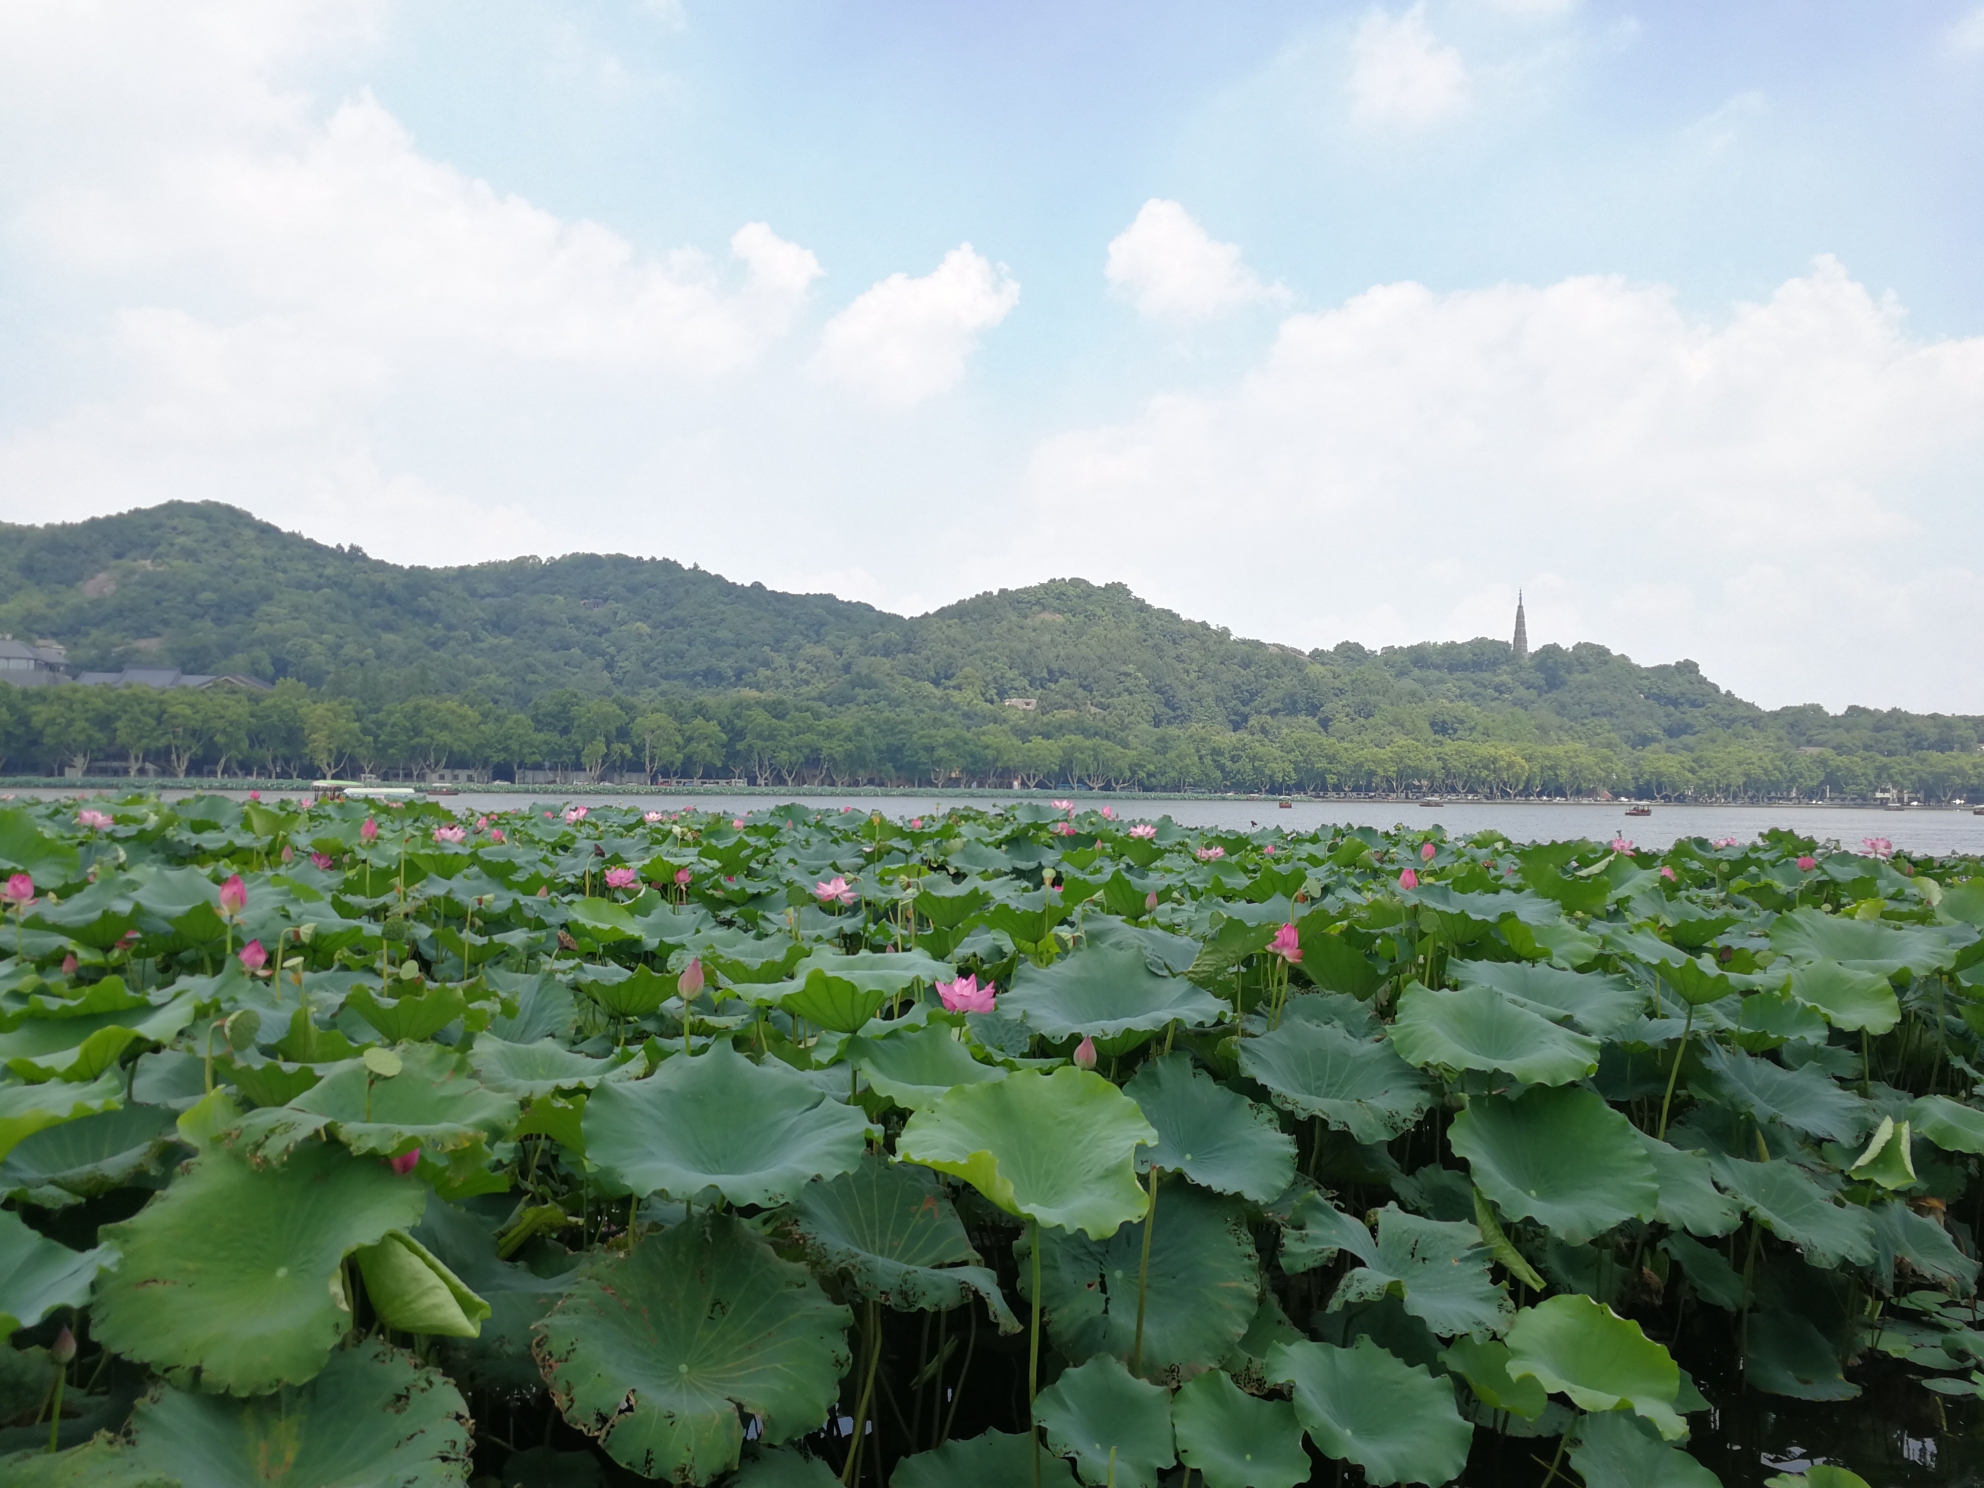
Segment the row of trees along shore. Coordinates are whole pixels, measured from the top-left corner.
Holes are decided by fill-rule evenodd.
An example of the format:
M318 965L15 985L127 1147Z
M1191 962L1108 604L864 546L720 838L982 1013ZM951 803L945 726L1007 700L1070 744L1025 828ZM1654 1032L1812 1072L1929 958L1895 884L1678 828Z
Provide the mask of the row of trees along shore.
M471 695L414 697L386 704L333 696L288 679L271 690L0 686L0 772L16 777L64 775L289 779L364 774L415 781L458 770L501 781L543 770L590 782L738 778L763 787L1083 787L1100 790L1207 790L1376 794L1435 792L1505 798L1619 795L1672 800L1868 800L1891 793L1929 802L1984 799L1984 754L1966 735L1933 749L1817 747L1726 729L1649 742L1625 739L1601 726L1443 704L1436 709L1388 708L1366 718L1255 717L1241 726L1155 726L1129 708L1021 712L938 691L921 698L825 703L748 691L591 696L569 689L545 693L524 710Z

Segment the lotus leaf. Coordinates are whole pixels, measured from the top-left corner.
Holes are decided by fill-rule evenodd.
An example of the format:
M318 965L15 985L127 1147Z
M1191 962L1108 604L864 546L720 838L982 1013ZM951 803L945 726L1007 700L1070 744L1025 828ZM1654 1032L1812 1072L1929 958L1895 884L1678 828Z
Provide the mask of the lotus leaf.
M1269 1354L1270 1379L1292 1385L1295 1413L1316 1446L1330 1457L1362 1467L1368 1482L1379 1488L1404 1481L1439 1486L1458 1476L1466 1462L1473 1432L1456 1410L1452 1385L1422 1366L1409 1366L1365 1336L1348 1349L1306 1340L1273 1346Z
M320 1081L286 1105L252 1111L242 1120L240 1141L246 1152L277 1162L315 1132L324 1131L358 1154L396 1155L417 1148L429 1155L477 1150L507 1134L518 1117L515 1099L485 1090L475 1081L469 1061L443 1045L413 1044L399 1050L400 1070L393 1074L379 1074L361 1059L340 1063Z
M197 1008L192 994L182 994L160 1004L72 1017L27 1018L10 1032L0 1033L0 1061L22 1078L40 1080L55 1077L78 1083L93 1081L115 1065L125 1050L137 1042L168 1043L192 1023Z
M643 1240L625 1257L598 1253L580 1268L560 1305L537 1326L536 1353L557 1406L571 1424L598 1438L612 1459L643 1475L700 1484L737 1465L745 1431L739 1410L761 1418L763 1441L776 1444L824 1424L850 1359L843 1336L851 1318L846 1308L830 1302L804 1267L780 1260L750 1227L728 1215L703 1214Z
M479 1335L482 1321L492 1313L489 1304L478 1296L420 1242L402 1231L392 1230L377 1244L361 1247L352 1254L365 1283L366 1295L381 1323L395 1331L471 1339Z
M1589 1077L1597 1070L1599 1045L1596 1039L1571 1031L1483 986L1439 991L1415 983L1403 994L1391 1033L1392 1045L1406 1061L1421 1068L1499 1070L1529 1084L1562 1085Z
M1049 1073L1022 1071L1002 1081L958 1086L935 1105L912 1116L897 1140L897 1157L961 1178L1006 1212L1104 1239L1145 1211L1146 1196L1136 1177L1136 1149L1155 1144L1158 1137L1130 1098L1095 1073L1064 1066Z
M1461 987L1485 986L1557 1023L1567 1021L1585 1033L1601 1038L1617 1037L1630 1027L1645 1005L1645 996L1624 977L1566 970L1523 962L1456 961L1448 963L1447 974Z
M1907 1118L1914 1132L1944 1150L1950 1152L1984 1155L1984 1112L1941 1095L1927 1095L1917 1099L1908 1107Z
M340 1262L352 1251L417 1222L426 1203L425 1186L333 1146L313 1143L298 1149L283 1167L257 1169L232 1151L209 1148L132 1219L102 1228L102 1235L123 1253L120 1265L100 1281L93 1311L94 1335L107 1347L162 1368L198 1368L203 1388L246 1396L309 1380L321 1369L352 1320L340 1276Z
M1208 1488L1295 1488L1309 1479L1311 1466L1293 1406L1286 1401L1257 1399L1241 1391L1225 1373L1215 1370L1198 1375L1173 1395L1172 1410L1178 1458L1189 1468L1196 1468Z
M1912 1162L1909 1123L1904 1120L1898 1128L1891 1117L1884 1116L1861 1154L1847 1170L1850 1177L1872 1182L1891 1190L1913 1187L1919 1181Z
M0 1341L22 1327L35 1325L58 1307L81 1307L87 1303L99 1269L116 1264L116 1254L104 1245L80 1252L37 1234L12 1212L0 1211Z
M1686 1434L1686 1424L1674 1408L1680 1385L1679 1369L1664 1347L1646 1338L1638 1323L1622 1318L1601 1303L1579 1293L1549 1297L1518 1314L1506 1337L1511 1355L1507 1369L1512 1378L1534 1377L1548 1391L1564 1393L1582 1410L1599 1412L1628 1407L1650 1421L1665 1439L1677 1440Z
M1390 1295L1399 1296L1407 1312L1421 1319L1436 1336L1501 1333L1512 1311L1504 1289L1490 1280L1490 1256L1474 1224L1433 1221L1388 1205L1378 1215L1376 1238L1354 1222L1345 1229L1345 1245L1365 1263L1345 1276L1331 1299L1329 1310Z
M1513 1100L1499 1096L1476 1099L1453 1120L1448 1137L1454 1152L1469 1163L1475 1183L1506 1215L1535 1220L1571 1244L1584 1243L1626 1219L1652 1212L1659 1198L1656 1168L1627 1119L1587 1089L1538 1087Z
M126 1083L115 1071L107 1071L85 1085L56 1080L41 1084L0 1084L0 1157L4 1157L20 1142L37 1131L113 1109L121 1105Z
M609 1016L622 1020L645 1017L656 1012L665 1002L679 995L679 976L659 974L645 965L637 965L623 974L609 975L621 971L609 963L583 970L577 978L579 987Z
M1827 913L1803 906L1777 918L1770 931L1772 947L1798 963L1833 961L1847 968L1889 977L1905 968L1920 976L1951 966L1956 948L1944 931L1926 926L1900 926Z
M44 1446L0 1457L0 1481L12 1488L185 1488L180 1479L146 1467L126 1445L101 1432L82 1445L49 1456Z
M0 1164L0 1185L11 1197L47 1208L65 1207L123 1186L141 1174L154 1171L178 1142L172 1113L156 1106L130 1106L48 1128L25 1139Z
M1718 1237L1732 1232L1741 1221L1741 1210L1714 1186L1709 1161L1698 1153L1682 1150L1642 1132L1635 1133L1653 1165L1658 1183L1658 1197L1651 1217L1668 1226L1701 1236Z
M1132 1377L1117 1358L1100 1354L1080 1366L1064 1371L1052 1387L1042 1391L1034 1403L1034 1414L1054 1452L1076 1459L1078 1475L1089 1484L1114 1484L1121 1488L1157 1488L1161 1470L1177 1462L1168 1391Z
M436 984L390 1000L380 998L368 987L355 987L346 998L344 1006L377 1031L387 1042L407 1042L424 1040L464 1016L468 1006L460 988Z
M949 1026L936 1023L875 1038L855 1037L849 1040L842 1055L856 1066L876 1091L906 1109L916 1110L935 1104L947 1091L957 1085L999 1080L1010 1072L1003 1067L980 1063Z
M1662 1441L1656 1433L1644 1429L1630 1412L1615 1411L1585 1416L1580 1426L1578 1444L1571 1449L1568 1460L1588 1488L1722 1488L1715 1474L1682 1451Z
M1718 1154L1709 1158L1718 1184L1770 1231L1802 1250L1813 1263L1827 1267L1845 1260L1870 1265L1875 1256L1871 1225L1865 1211L1840 1204L1798 1167L1783 1160L1752 1162Z
M1858 1142L1874 1124L1874 1116L1867 1103L1843 1089L1820 1067L1811 1064L1788 1070L1763 1058L1717 1047L1704 1056L1706 1088L1716 1099L1759 1122L1778 1122L1793 1129L1833 1141Z
M792 1199L792 1224L809 1257L822 1269L846 1272L857 1300L877 1300L897 1310L943 1310L963 1305L976 1292L1003 1333L1021 1328L1004 1300L995 1275L980 1264L950 1203L932 1174L870 1153L850 1173L804 1186Z
M1858 1397L1861 1387L1844 1379L1838 1353L1806 1316L1781 1310L1762 1310L1749 1317L1746 1328L1745 1380L1751 1387L1773 1394L1811 1401L1842 1401Z
M1028 1026L1051 1040L1156 1032L1173 1023L1186 1027L1210 1025L1230 1016L1230 1006L1185 978L1154 973L1141 949L1118 944L1089 946L1042 968L1022 960L1010 991L1000 997L1001 1010L1024 1018Z
M1913 1211L1904 1202L1894 1200L1870 1205L1866 1211L1871 1222L1876 1249L1876 1270L1891 1291L1896 1259L1905 1260L1914 1273L1951 1287L1961 1295L1974 1293L1980 1264L1958 1250L1948 1231L1932 1219Z
M759 1448L753 1453L748 1451L738 1472L729 1482L726 1488L835 1488L840 1480L822 1459L807 1456L793 1448Z
M565 1047L550 1037L531 1043L510 1042L487 1032L479 1035L468 1057L477 1080L487 1089L500 1095L523 1098L547 1095L562 1090L591 1090L604 1081L622 1081L637 1078L645 1071L641 1062L591 1057Z
M1792 970L1788 986L1791 998L1818 1011L1832 1026L1850 1031L1863 1030L1876 1035L1891 1031L1900 1019L1900 1008L1888 976L1879 972L1850 968L1830 959L1803 963Z
M1123 1088L1134 1099L1160 1139L1139 1155L1139 1164L1179 1172L1200 1186L1267 1204L1287 1189L1294 1176L1296 1141L1282 1131L1274 1115L1197 1069L1189 1056L1179 1052L1146 1062Z
M359 1484L392 1484L396 1488L451 1488L464 1480L470 1459L470 1425L466 1403L444 1374L416 1365L407 1354L382 1344L370 1343L334 1354L310 1383L256 1399L234 1400L159 1386L137 1404L131 1422L132 1456L148 1470L203 1488L339 1488Z
M1661 1239L1661 1248L1682 1267L1697 1294L1711 1304L1732 1312L1742 1307L1745 1290L1742 1278L1719 1251L1703 1245L1685 1235L1671 1234Z
M1425 1079L1384 1041L1359 1039L1334 1024L1297 1020L1261 1037L1240 1040L1240 1070L1267 1088L1280 1106L1302 1115L1314 1115L1365 1143L1386 1142L1415 1123L1432 1103L1433 1091Z
M1503 1341L1461 1337L1442 1353L1442 1362L1465 1379L1477 1398L1491 1410L1504 1411L1530 1421L1540 1419L1548 1405L1547 1391L1531 1376L1513 1377L1507 1372L1512 1353Z
M1233 1202L1177 1181L1160 1185L1149 1252L1141 1372L1151 1379L1175 1380L1225 1359L1255 1316L1259 1287L1258 1262L1242 1209ZM1056 1348L1064 1357L1078 1361L1104 1353L1130 1358L1136 1343L1144 1223L1127 1223L1103 1241L1065 1230L1042 1232L1042 1301Z
M797 986L787 982L771 984L767 991L782 992L777 1003L784 1011L811 1024L842 1034L855 1033L865 1026L894 995L888 990L864 987L829 974L815 966Z
M1034 1433L1010 1433L991 1430L969 1439L949 1442L935 1449L902 1459L889 1481L892 1488L1033 1488L1037 1463L1042 1488L1073 1488L1077 1481L1069 1464L1037 1447Z
M793 971L800 981L808 980L814 969L867 993L900 994L919 984L930 987L938 980L951 980L956 968L921 951L841 953L829 950L817 950L798 961Z
M861 1112L834 1101L795 1072L774 1061L756 1065L721 1039L700 1055L671 1057L648 1079L599 1087L590 1097L582 1120L586 1154L632 1191L698 1201L712 1188L732 1204L772 1206L788 1202L808 1180L852 1171L864 1151L867 1122Z

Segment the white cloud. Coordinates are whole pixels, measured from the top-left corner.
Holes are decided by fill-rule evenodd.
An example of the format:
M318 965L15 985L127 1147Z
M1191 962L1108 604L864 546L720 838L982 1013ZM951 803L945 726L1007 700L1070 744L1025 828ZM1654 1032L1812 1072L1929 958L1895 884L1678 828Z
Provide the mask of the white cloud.
M1364 125L1418 128L1432 125L1459 111L1467 102L1469 82L1467 67L1458 49L1438 41L1427 24L1424 0L1399 15L1377 10L1367 15L1352 42L1349 86L1353 118Z
M1141 315L1160 318L1200 319L1249 302L1286 296L1280 287L1265 287L1243 261L1238 244L1216 242L1177 201L1154 198L1144 203L1133 223L1109 243L1104 275L1113 289L1129 298Z
M1974 494L1984 474L1984 338L1923 343L1907 338L1897 306L1872 296L1829 259L1713 324L1689 319L1668 290L1599 277L1440 295L1412 283L1381 285L1328 312L1290 316L1263 364L1223 395L1159 397L1132 423L1059 436L1035 452L1028 497L1054 521L1060 550L1088 553L1155 599L1250 634L1309 644L1503 633L1518 584L1530 589L1533 641L1598 639L1647 661L1694 655L1718 681L1759 700L1984 705L1984 579L1965 558L1984 538Z
M1954 24L1947 33L1948 44L1959 52L1972 54L1984 52L1984 6L1979 6Z
M999 325L1017 302L1021 288L1001 266L995 266L966 243L949 252L933 272L917 279L899 271L872 286L828 322L812 366L817 374L882 404L907 407L947 391L964 377L967 359L983 333Z

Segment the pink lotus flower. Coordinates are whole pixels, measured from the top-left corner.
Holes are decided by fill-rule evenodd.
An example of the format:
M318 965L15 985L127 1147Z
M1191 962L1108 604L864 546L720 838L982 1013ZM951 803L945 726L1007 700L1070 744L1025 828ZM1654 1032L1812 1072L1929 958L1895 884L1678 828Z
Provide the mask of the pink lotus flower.
M258 940L251 940L237 953L241 964L250 974L258 973L268 961L267 952Z
M685 1001L694 997L704 989L705 977L699 958L693 958L678 977L678 989Z
M1721 849L1739 846L1739 839L1733 836L1716 839L1711 843L1714 848Z
M657 810L650 810L645 813L643 817L644 822L651 825L661 822L664 818L664 814Z
M814 892L822 905L836 900L844 905L851 905L855 899L855 892L846 882L844 877L837 875L830 880L816 883Z
M1053 830L1056 835L1068 836L1075 835L1076 828L1069 822L1061 822L1056 824Z
M318 851L314 851L310 854L312 865L319 870L329 870L334 866L335 860L330 856Z
M1810 856L1801 856L1795 860L1795 865L1800 871L1809 872L1817 868L1817 860Z
M1659 871L1662 878L1671 881L1675 880L1675 875L1671 866L1663 865Z
M1112 806L1106 805L1100 809L1100 815L1106 820L1116 820L1116 814Z
M1436 846L1431 840L1422 844L1420 855L1422 861L1431 862L1436 855Z
M637 871L630 867L615 867L607 870L604 876L605 885L611 889L625 889L633 887L637 882L639 877Z
M912 818L910 825L911 829L919 831L923 829L924 823L922 817Z
M1620 836L1614 838L1609 845L1613 852L1623 854L1633 854L1636 850L1635 844L1629 839Z
M1146 823L1139 823L1128 828L1128 835L1134 838L1147 840L1152 839L1157 835L1157 828L1154 824Z
M996 990L995 984L988 982L982 988L977 984L975 975L967 975L948 982L939 980L934 983L943 1006L949 1011L971 1013L989 1013L994 1010Z
M1277 932L1267 948L1273 954L1279 955L1292 964L1300 963L1302 955L1297 928L1291 923L1285 923Z
M1223 847L1215 845L1208 847L1201 847L1196 850L1195 855L1200 861L1215 861L1223 858L1225 854Z
M590 809L582 805L569 808L565 811L563 819L568 824L574 824L585 819Z
M1880 837L1868 837L1863 839L1863 854L1884 860L1890 858L1894 851L1893 843L1888 839Z
M436 827L432 832L433 840L437 843L458 844L464 842L466 837L466 829L458 825Z
M378 827L376 821L372 818L368 817L361 826L359 835L362 842L368 844L375 842L378 836Z
M489 824L489 817L485 815L478 817L476 824L476 829L478 832L487 831Z
M1076 1067L1086 1070L1093 1070L1097 1062L1097 1055L1092 1037L1085 1036L1078 1045L1072 1056L1072 1061Z
M734 818L731 823L733 830L743 830L746 824L744 818Z
M389 1165L394 1174L403 1176L412 1173L419 1163L421 1153L418 1147L406 1153L389 1159Z
M543 814L544 819L550 819L554 818L555 814L553 811L546 810Z
M1264 854L1271 857L1276 854L1278 848L1273 844L1268 844L1263 847Z
M1400 874L1398 878L1399 887L1404 890L1413 890L1419 886L1419 880L1417 874L1411 867L1406 867Z
M1051 803L1056 810L1073 811L1073 804L1071 800L1063 799L1055 799Z
M245 909L248 897L246 887L238 873L223 882L218 891L218 902L222 914L230 918L240 915Z
M261 794L258 790L251 790L248 794L249 800L257 802L261 801Z
M1159 898L1156 892L1153 891L1146 894L1145 908L1147 912L1154 912L1157 907L1159 902Z
M114 819L111 815L97 810L85 808L79 811L76 818L78 825L91 830L103 830L114 826Z
M70 1328L65 1325L58 1332L50 1346L50 1357L60 1366L66 1366L74 1361L77 1351L76 1340Z
M506 833L500 828L491 829L490 836L492 843L500 845L506 842Z
M674 875L674 881L677 886L686 887L692 880L692 871L686 867L680 867Z
M293 862L294 858L294 852L293 847L289 844L285 844L280 856L283 863L287 864Z
M65 956L61 966L61 973L64 977L73 976L79 968L78 958L72 953Z
M13 905L23 914L35 897L35 887L31 876L26 873L16 873L7 879L4 889L0 889L0 899Z

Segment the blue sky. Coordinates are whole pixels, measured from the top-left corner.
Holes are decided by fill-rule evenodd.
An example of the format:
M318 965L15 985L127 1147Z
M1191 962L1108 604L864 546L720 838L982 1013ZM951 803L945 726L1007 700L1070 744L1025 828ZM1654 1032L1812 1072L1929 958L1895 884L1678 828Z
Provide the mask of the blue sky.
M138 10L84 0L15 0L0 31L0 520L66 519L184 496L227 499L310 535L424 563L598 548L666 555L779 587L829 590L908 612L1055 574L1114 580L1192 616L1300 646L1502 634L1521 585L1536 640L1594 640L1652 662L1687 655L1746 697L1984 711L1984 596L1977 565L1984 472L1984 6L1482 0L1221 7L1179 4L195 3Z

